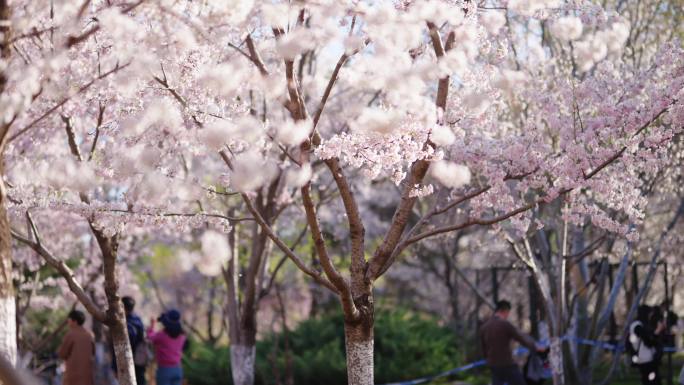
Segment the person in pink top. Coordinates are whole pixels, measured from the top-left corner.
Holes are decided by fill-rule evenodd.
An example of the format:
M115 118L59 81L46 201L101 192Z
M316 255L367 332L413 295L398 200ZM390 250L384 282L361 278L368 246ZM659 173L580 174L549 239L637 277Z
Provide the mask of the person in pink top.
M156 381L157 385L181 385L183 376L181 361L183 352L187 345L187 339L182 328L181 321L181 315L179 311L172 309L162 314L157 320L162 323L164 328L160 331L155 331L155 320L151 319L150 326L147 331L148 339L154 346L156 360L157 364Z

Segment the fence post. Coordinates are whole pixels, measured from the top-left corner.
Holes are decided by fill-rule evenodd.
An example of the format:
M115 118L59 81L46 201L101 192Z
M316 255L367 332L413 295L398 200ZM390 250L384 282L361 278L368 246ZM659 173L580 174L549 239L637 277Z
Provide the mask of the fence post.
M530 313L529 315L530 319L531 329L532 336L537 340L539 339L539 332L538 325L539 321L538 316L538 308L537 297L536 284L534 279L531 275L528 278L528 285Z
M611 310L609 321L609 334L611 343L617 343L617 327L614 310ZM612 290L614 283L613 265L609 263L609 278L610 290Z
M669 314L671 305L670 302L669 284L668 263L664 261L664 273L665 295L665 299L666 307L665 311L666 333L666 346L674 345L674 340L675 340L670 332L669 321ZM673 385L673 371L672 352L668 350L667 357L668 355L667 364L667 385Z
M491 280L493 300L495 304L499 301L498 288L499 290L498 283L498 279L497 275L498 271L497 267L492 267L491 270Z

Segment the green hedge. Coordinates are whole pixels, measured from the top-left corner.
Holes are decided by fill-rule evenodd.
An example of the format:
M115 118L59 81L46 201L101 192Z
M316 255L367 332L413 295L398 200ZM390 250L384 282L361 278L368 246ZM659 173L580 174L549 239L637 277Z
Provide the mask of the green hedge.
M376 383L381 383L411 379L436 373L453 368L463 361L456 347L460 339L449 329L439 325L435 319L405 311L378 311L375 320L375 373ZM343 322L341 313L304 321L288 334L291 355L294 383L298 385L346 385ZM183 364L190 385L224 385L231 384L228 347L212 348L195 343ZM284 384L286 365L284 337L281 333L268 336L257 343L256 374L256 385L273 385L277 383L275 376L279 375Z

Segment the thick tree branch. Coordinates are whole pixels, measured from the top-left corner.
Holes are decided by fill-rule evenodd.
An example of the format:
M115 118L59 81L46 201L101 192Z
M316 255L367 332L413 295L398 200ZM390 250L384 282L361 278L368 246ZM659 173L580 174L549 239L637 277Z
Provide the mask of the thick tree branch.
M301 188L301 192L308 225L314 242L314 246L322 267L326 275L339 291L344 291L349 289L348 284L334 266L329 256L318 220L314 204L310 192L310 184L307 184Z
M286 106L295 120L303 120L307 118L308 114L306 110L306 106L303 100L295 72L293 59L284 59L285 66L286 84L289 96L289 100ZM286 33L280 28L273 28L273 32L277 40Z
M428 170L430 162L422 159L412 163L408 177L403 183L403 188L400 203L396 210L389 228L382 242L370 260L366 275L367 280L372 281L378 278L388 267L388 263L394 253L397 246L401 238L410 216L417 197L412 194L413 189L422 182ZM436 106L444 112L446 108L449 85L449 76L445 76L439 80L436 101ZM434 24L429 22L428 27L434 50L438 59L442 58L446 52L441 39L438 29ZM429 140L424 146L432 146Z
M350 229L351 247L351 254L352 258L351 263L351 272L353 284L361 287L369 282L364 278L367 265L365 258L365 250L364 246L365 228L359 210L357 203L347 179L344 175L337 159L334 158L324 161L330 170L336 183L345 208Z
M427 22L428 28L433 48L438 59L444 58L447 49L443 46L438 27L433 22ZM446 111L446 106L450 77L448 76L439 79L436 101L437 108L441 108L442 112ZM448 38L449 46L453 45L454 37L453 31Z
M82 286L77 281L71 269L60 259L55 257L49 250L45 248L40 239L38 231L28 211L26 215L32 231L34 240L24 236L13 229L11 231L12 236L18 241L25 244L30 247L39 255L51 266L58 271L66 281L70 289L92 316L101 322L105 322L106 316L85 292Z
M249 53L249 57L259 70L262 76L268 76L269 73L257 50L253 40L250 33L248 34L245 41L247 45Z

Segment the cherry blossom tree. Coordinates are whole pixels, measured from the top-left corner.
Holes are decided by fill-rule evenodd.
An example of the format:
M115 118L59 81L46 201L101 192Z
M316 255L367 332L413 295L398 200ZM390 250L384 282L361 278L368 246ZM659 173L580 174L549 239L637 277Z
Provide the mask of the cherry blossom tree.
M657 167L673 137L681 132L684 119L682 51L676 44L665 44L647 58L649 66L635 67L620 59L623 47L630 37L630 26L618 15L588 3L567 3L551 0L520 0L482 5L470 1L258 3L249 1L214 3L147 1L132 2L68 2L47 10L31 3L15 9L10 25L20 30L19 52L7 67L20 114L4 114L16 129L8 135L11 194L25 206L76 213L87 219L106 263L115 268L117 240L129 231L181 232L208 222L214 231L230 233L232 217L203 209L201 198L235 192L259 227L254 235L265 242L250 252L266 249L266 237L302 271L337 296L344 311L348 378L352 385L373 384L373 286L408 247L429 238L472 227L496 225L519 237L541 225L533 215L539 208L561 200L571 201L564 215L570 224L589 219L598 227L635 240L626 223L639 221L643 209L634 175ZM315 247L315 263L309 263L285 241L284 226L274 226L262 196L275 184L278 199L293 198L292 210ZM395 200L390 220L371 239L366 232L369 220L360 209L361 200L379 188L389 192L379 199ZM336 264L325 223L343 224L349 230L342 264ZM552 55L539 40L520 36L521 28L545 33L565 55ZM109 309L121 320L115 285L115 270L109 270L107 291ZM332 182L339 199L319 205L328 182ZM219 261L226 262L223 245L207 240ZM261 257L250 261L252 275L258 276ZM19 84L19 73L27 66L34 74ZM130 364L130 348L116 358ZM562 383L561 367L556 366L555 384ZM611 214L623 213L627 221L617 221ZM554 354L560 356L558 341L553 341ZM39 67L33 57L48 58Z
M122 67L115 65L113 69L98 72L95 76L84 72L80 78L73 77L68 80L83 84L75 89L60 86L54 81L57 74L75 62L66 61L66 51L78 43L79 35L73 28L83 16L87 4L64 12L47 9L36 3L22 7L3 1L0 5L0 15L2 19L2 86L0 90L0 105L2 109L2 128L0 132L0 152L3 156L1 200L0 229L1 235L0 270L0 330L0 351L14 363L16 355L16 336L15 301L11 299L13 295L11 267L11 241L9 220L6 213L7 207L14 199L8 188L12 183L5 185L9 170L13 168L17 156L23 157L28 148L24 145L16 145L17 139L42 123L73 98L90 89L94 84L118 71ZM58 35L54 33L55 29L53 22L60 24L65 21L71 30ZM52 10L51 17L45 18L35 16L49 14ZM36 10L42 7L42 14Z
M4 121L1 141L5 161L11 165L3 175L9 187L2 190L4 207L10 202L12 210L21 214L34 209L81 214L87 220L89 236L96 240L102 256L107 310L102 310L93 305L60 257L51 256L50 245L42 243L37 227L31 222L27 236L15 231L14 237L30 245L66 278L70 287L94 317L108 325L113 336L121 383L133 383L132 355L128 341L122 307L118 292L119 268L117 264L123 221L130 209L119 205L121 190L154 206L154 192L140 185L140 173L131 172L129 158L111 156L120 148L112 148L111 142L116 136L107 131L112 128L109 113L130 108L124 104L118 104L122 81L110 79L132 64L111 50L107 40L123 36L96 37L101 27L80 23L108 15L131 12L142 3L120 3L67 2L47 7L37 3L3 5L3 28L10 28L10 32L3 33L3 38L10 42L15 56L4 55L3 74L2 114ZM3 268L1 314L3 350L13 361L16 349L14 301L5 300L5 295L12 292L10 271ZM129 219L140 226L158 221L157 214L142 213ZM186 225L193 222L193 215L173 213L161 217L180 220ZM1 253L3 266L10 267L9 244L6 252ZM163 184L163 177L156 174L144 182ZM111 175L112 161L116 159L117 174ZM150 162L135 165L145 169ZM9 223L1 229L9 231ZM129 144L119 143L123 148Z
M155 81L163 88L146 96L170 99L184 114L189 131L174 134L197 142L206 158L217 150L229 169L227 187L240 193L247 208L267 236L307 274L338 295L344 311L349 383L356 384L372 383L373 284L408 246L427 238L473 226L490 225L505 221L520 232L538 224L531 222L531 209L567 196L578 200L568 215L591 217L604 229L633 236L606 213L572 192L588 189L598 195L597 200L635 219L640 214L633 190L606 183L615 164L638 169L681 129L681 82L680 51L674 46L666 46L654 57L651 69L625 74L626 65L617 61L628 30L617 16L604 14L598 7L524 2L509 4L509 10L527 21L553 24L556 39L580 39L570 62L550 59L532 43L522 58L507 46L516 39L500 33L507 20L497 11L466 4L427 3L342 6L333 4L247 6L238 10L188 8L184 14L167 7L152 20L158 23L181 20L183 26L163 36L177 44L160 48L159 53L178 48L200 70L193 72L176 56L159 55ZM289 248L256 207L254 191L272 182L280 169L293 172L291 188L299 189L301 205L322 272L311 267ZM317 159L325 165L339 192L350 236L349 279L333 264L311 188L326 178L311 179L310 164ZM388 178L399 186L398 206L380 241L367 258L364 221L359 210L358 197L368 180ZM306 55L317 48L328 55L340 54L327 75L307 73ZM284 105L284 110L256 111L267 116L266 124L253 118L253 96ZM144 113L124 133L133 141L153 134ZM232 49L223 60L198 53L227 38ZM417 200L431 194L433 203L411 227L407 226ZM513 111L506 98L517 99L522 114L514 126L502 124L500 117ZM208 28L216 15L229 16L234 24ZM535 74L518 70L514 63L521 60L537 65ZM576 19L562 19L564 12L579 13L587 32L579 30ZM197 43L187 48L192 35ZM116 18L136 20L117 13ZM444 187L435 191L434 182Z

